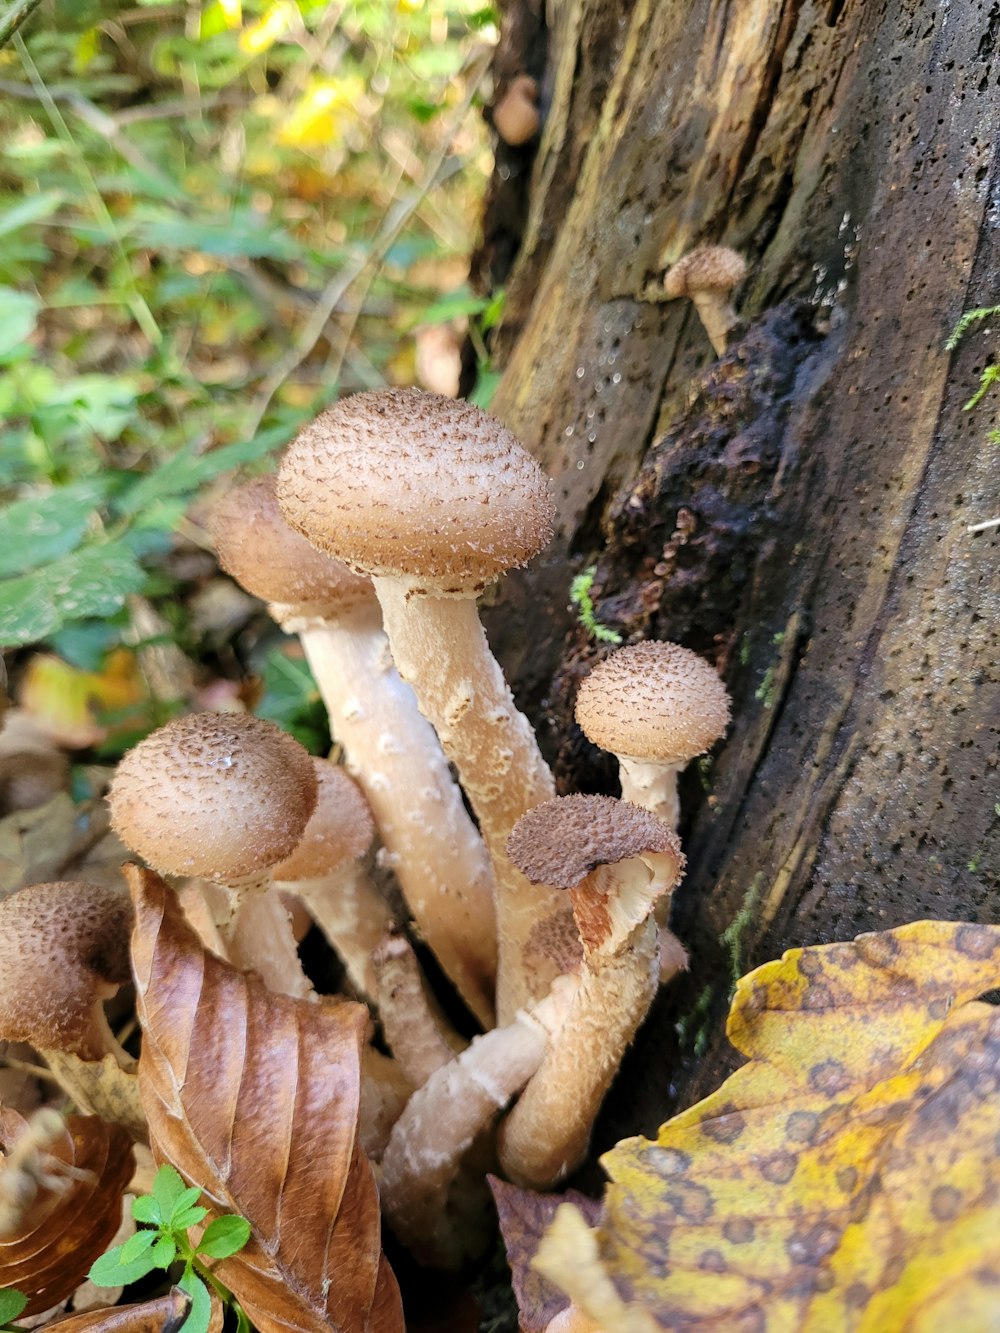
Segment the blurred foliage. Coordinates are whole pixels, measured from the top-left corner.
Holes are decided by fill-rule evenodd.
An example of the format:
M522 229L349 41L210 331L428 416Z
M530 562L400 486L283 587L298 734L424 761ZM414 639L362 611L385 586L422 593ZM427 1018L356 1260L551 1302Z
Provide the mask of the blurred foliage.
M48 643L87 671L99 668L100 655L141 639L129 609L137 594L164 620L169 638L197 656L198 643L183 609L187 585L176 553L202 540L184 514L197 490L234 467L261 464L311 415L341 393L416 378L415 328L475 317L486 328L498 315L462 286L490 156L476 101L495 37L495 12L480 0L188 0L176 3L46 0L0 56L0 493L0 646ZM308 704L309 675L298 672L299 695L270 681L264 693L286 717Z

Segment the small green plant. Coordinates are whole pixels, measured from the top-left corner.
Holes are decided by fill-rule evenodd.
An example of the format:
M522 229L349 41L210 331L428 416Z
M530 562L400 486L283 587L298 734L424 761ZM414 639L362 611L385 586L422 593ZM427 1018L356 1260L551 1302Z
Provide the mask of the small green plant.
M597 622L591 591L597 567L591 566L574 577L571 583L569 595L572 605L576 608L580 623L590 636L597 641L617 645L623 643L621 634Z
M13 1288L0 1289L0 1333L8 1333L13 1329L15 1333L19 1333L12 1322L22 1313L28 1302L27 1296Z
M950 351L954 350L970 327L984 320L1000 315L1000 305L972 309L961 316L945 343L946 350ZM1000 364L992 363L986 366L981 373L979 386L976 392L963 406L963 411L970 411L974 409L993 385L1000 382Z
M249 1333L250 1323L230 1291L214 1276L203 1260L227 1258L245 1247L250 1235L250 1223L242 1217L227 1214L211 1221L198 1241L189 1237L188 1230L204 1221L208 1210L198 1204L202 1191L197 1187L187 1187L176 1169L165 1163L156 1173L151 1194L135 1198L132 1207L133 1218L143 1227L121 1245L115 1246L93 1264L88 1277L98 1286L121 1286L137 1281L157 1269L167 1269L177 1261L183 1262L183 1273L176 1284L191 1298L190 1312L178 1333L207 1333L211 1312L210 1288L238 1317L238 1333Z

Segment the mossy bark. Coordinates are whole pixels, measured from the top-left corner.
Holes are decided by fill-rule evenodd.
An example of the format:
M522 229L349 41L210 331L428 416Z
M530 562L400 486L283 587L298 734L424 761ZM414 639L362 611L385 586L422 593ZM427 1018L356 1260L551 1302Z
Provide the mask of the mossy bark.
M675 927L692 954L691 972L660 999L633 1052L596 1146L655 1124L720 1081L730 1058L721 1032L733 976L795 945L846 938L925 917L1000 920L998 528L970 534L967 525L999 515L997 390L964 413L984 366L997 356L998 321L979 323L950 354L945 339L963 311L1000 302L1000 4L989 0L824 0L550 0L548 29L534 0L513 0L506 8L499 83L525 68L541 82L545 120L540 143L500 153L477 275L507 286L506 312L493 349L505 372L493 404L554 477L561 516L550 552L485 612L490 634L566 790L615 791L613 771L572 725L575 684L605 648L584 633L567 603L571 575L593 563L596 616L626 638L676 638L717 663L734 698L734 724L710 765L687 774L681 791L688 875L676 898ZM736 247L752 265L738 301L743 320L726 355L716 359L689 303L655 299L664 264L706 241Z

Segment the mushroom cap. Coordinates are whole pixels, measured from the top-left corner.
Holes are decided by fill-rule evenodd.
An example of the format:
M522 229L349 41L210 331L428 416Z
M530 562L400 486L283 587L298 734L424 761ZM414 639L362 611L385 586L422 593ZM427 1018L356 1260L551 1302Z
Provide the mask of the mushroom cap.
M206 520L221 566L248 592L266 601L294 607L300 614L329 619L361 602L375 598L370 581L318 550L286 523L277 502L275 474L269 474L232 486L213 503Z
M405 579L416 589L440 595L473 595L509 568L525 564L550 538L554 509L548 481L535 461L503 424L466 402L414 389L386 389L357 394L341 401L308 426L287 449L278 478L278 499L287 521L318 547L355 568L375 575Z
M678 875L685 861L676 835L652 814L628 802L605 796L574 795L553 798L530 809L515 825L506 843L507 855L530 882L561 889L573 889L599 866L614 864L647 853L667 854L676 858Z
M27 1042L38 1048L68 1051L91 1059L103 1053L93 1036L95 1007L129 977L129 938L132 922L131 904L125 891L83 882L63 881L27 886L0 901L0 1038Z
M262 873L293 851L316 804L316 780L310 755L297 741L270 722L238 713L198 713L179 718L154 732L123 756L108 795L114 829L127 845L163 873L200 876L225 884Z
M493 123L501 139L510 146L520 146L530 141L539 129L540 117L537 103L538 95L538 84L530 75L522 74L513 79L493 109Z
M300 840L291 855L272 867L272 879L281 882L294 882L319 878L330 873L343 863L356 860L366 852L374 835L374 822L371 810L359 787L343 769L325 760L314 758L313 763L317 781L317 803Z
M712 292L727 293L743 281L747 272L747 265L743 257L730 248L722 246L701 246L685 255L670 268L664 279L664 294L671 299L691 295L695 292Z
M581 684L576 703L576 720L586 735L595 744L619 756L650 762L686 764L691 758L706 751L724 732L730 717L730 698L715 669L692 651L670 642L649 641L617 650L594 668Z

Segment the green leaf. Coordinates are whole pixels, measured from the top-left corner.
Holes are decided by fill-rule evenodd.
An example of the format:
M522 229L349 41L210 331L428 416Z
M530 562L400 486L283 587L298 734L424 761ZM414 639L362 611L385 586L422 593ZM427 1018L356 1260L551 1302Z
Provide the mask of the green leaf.
M51 215L60 206L65 196L62 190L51 190L28 198L19 204L0 214L0 236L5 236L31 223L37 222Z
M244 1218L236 1216L222 1216L213 1220L206 1229L197 1248L198 1253L211 1258L226 1258L236 1253L245 1246L250 1236L250 1223Z
M176 455L156 470L143 477L118 499L114 507L121 514L132 514L145 510L154 502L178 495L193 493L206 482L226 471L264 456L285 444L295 432L296 425L288 425L258 433L249 440L236 442L199 455L190 450Z
M7 355L30 337L35 328L37 316L41 308L41 302L31 294L17 291L5 286L0 286L0 357Z
M183 251L196 250L208 255L231 258L269 258L289 261L306 257L304 249L286 232L245 211L237 211L230 217L220 222L197 222L178 217L156 218L141 220L136 229L136 238L142 246Z
M22 1293L12 1288L0 1289L0 1325L4 1325L9 1323L20 1315L28 1303L28 1297Z
M488 409L502 376L502 371L486 370L479 373L474 391L469 397L470 402L484 410Z
M188 1207L178 1211L172 1216L170 1226L173 1231L185 1231L190 1227L199 1223L208 1215L208 1210L203 1207Z
M208 1289L202 1279L188 1266L177 1284L191 1298L191 1307L186 1319L177 1333L207 1333L211 1316L211 1299Z
M0 547L0 579L24 573L67 554L78 546L90 515L105 496L108 487L97 478L77 482L43 495L26 497L7 506L3 518L4 539Z
M95 1261L91 1267L88 1276L95 1285L107 1287L123 1286L136 1281L153 1271L159 1266L151 1250L127 1263L123 1261L121 1255L124 1246L116 1246Z
M177 1256L177 1242L170 1236L161 1234L153 1248L152 1253L158 1268L167 1269Z
M170 1217L176 1204L183 1194L189 1189L178 1171L172 1165L165 1163L159 1167L153 1181L152 1194L159 1204L162 1217Z
M151 1195L143 1195L135 1198L132 1204L132 1217L138 1222L159 1226L162 1221L162 1214L159 1201Z
M139 591L145 581L145 574L127 548L120 542L86 546L61 559L20 577L0 581L0 643L10 647L40 641L70 620L111 615L121 607L129 594Z
M200 1199L202 1191L199 1187L191 1186L184 1189L176 1198L168 1216L168 1223L170 1227L175 1228L179 1227L183 1228L192 1224L179 1221L180 1215L187 1211Z
M158 1238L159 1232L152 1230L137 1230L120 1248L120 1259L122 1263L128 1263L152 1249Z

